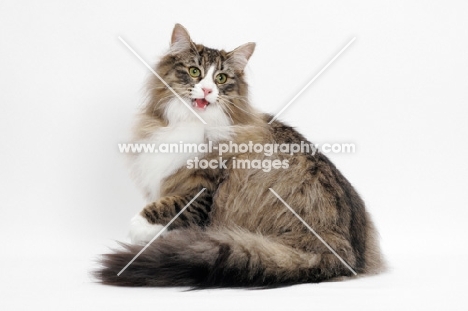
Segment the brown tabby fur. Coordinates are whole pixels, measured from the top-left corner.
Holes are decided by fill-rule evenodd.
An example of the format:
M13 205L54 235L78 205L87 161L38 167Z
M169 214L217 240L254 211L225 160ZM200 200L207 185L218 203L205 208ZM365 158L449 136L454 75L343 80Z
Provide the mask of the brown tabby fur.
M383 267L376 232L362 200L354 189L324 154L275 154L270 157L257 153L223 155L230 160L229 169L189 169L182 167L164 181L161 186L160 199L147 205L141 213L151 223L166 224L203 188L207 188L172 225L168 234L158 239L120 276L116 275L143 246L124 244L124 249L103 256L101 269L95 275L105 284L132 286L189 286L201 288L214 287L269 287L308 282L317 282L351 276L351 272L268 190L272 187L359 275L378 273ZM243 71L233 65L229 70L235 77L234 85L220 87L220 94L229 95L229 100L219 101L219 105L229 105L225 110L231 115L235 135L232 140L237 143L247 142L276 143L299 143L308 141L292 128L278 121L268 124L271 116L256 112L248 103L248 90ZM181 73L195 57L205 69L210 64L229 66L228 60L232 52L219 51L190 42L190 48L177 54L167 53L156 67L156 71L181 95L187 95L188 76ZM140 118L136 131L137 139L147 137L160 128L169 125L164 116L165 103L174 95L155 77L149 84L149 100ZM239 159L288 159L289 169L272 169L269 173L256 169L232 169L232 157ZM182 26L176 25L174 32L187 32ZM217 154L206 154L206 158L217 158Z

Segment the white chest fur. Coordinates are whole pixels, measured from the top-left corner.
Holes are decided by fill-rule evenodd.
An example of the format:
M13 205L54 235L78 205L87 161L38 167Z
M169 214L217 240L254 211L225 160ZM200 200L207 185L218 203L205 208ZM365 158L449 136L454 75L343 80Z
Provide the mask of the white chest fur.
M166 114L170 122L170 126L159 129L146 139L134 143L154 144L156 151L162 145L186 143L189 144L200 144L205 143L209 140L215 142L228 139L231 135L231 131L229 119L219 106L213 105L209 107L199 115L208 123L206 125L200 122L196 116L179 102L175 101L169 104L167 109ZM153 153L141 153L134 156L131 168L133 176L146 195L149 202L157 200L160 195L160 188L162 180L169 176L181 167L187 165L187 160L204 156L199 152L175 152L169 153L155 152Z
M153 201L159 198L159 193L161 181L168 176L187 163L187 160L203 154L195 152L190 153L178 152L167 153L165 152L155 152L153 153L141 153L135 156L132 166L132 173L136 178L137 182L143 189L146 194L149 201ZM138 143L153 144L156 150L160 149L164 146L170 146L170 144L190 143L201 144L204 142L204 127L199 125L183 126L162 128L156 132L149 138Z

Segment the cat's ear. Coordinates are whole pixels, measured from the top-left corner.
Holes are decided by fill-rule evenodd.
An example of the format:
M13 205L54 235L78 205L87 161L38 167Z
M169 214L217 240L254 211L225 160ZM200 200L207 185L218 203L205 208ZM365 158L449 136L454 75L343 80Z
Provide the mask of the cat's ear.
M249 59L253 53L255 49L256 44L252 42L250 42L238 47L229 53L229 58L228 62L237 70L243 71Z
M170 53L172 54L176 54L190 49L192 44L189 33L188 32L182 25L177 23L174 27L172 34L171 40Z

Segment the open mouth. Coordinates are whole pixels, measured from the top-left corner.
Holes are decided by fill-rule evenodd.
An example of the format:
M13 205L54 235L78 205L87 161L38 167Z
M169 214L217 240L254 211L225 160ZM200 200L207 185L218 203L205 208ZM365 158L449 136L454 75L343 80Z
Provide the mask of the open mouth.
M198 108L204 111L209 104L209 103L206 99L202 98L197 98L199 99L194 99L192 102L193 107Z

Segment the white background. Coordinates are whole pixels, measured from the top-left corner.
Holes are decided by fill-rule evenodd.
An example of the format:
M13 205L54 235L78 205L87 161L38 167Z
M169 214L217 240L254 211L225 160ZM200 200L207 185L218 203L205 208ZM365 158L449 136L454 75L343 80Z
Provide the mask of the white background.
M288 308L323 310L460 310L466 308L466 266L467 173L468 37L468 4L464 1L347 1L267 2L255 5L248 1L147 1L90 1L73 4L68 1L2 1L0 5L0 233L1 245L0 310L89 310L142 308L160 310L271 310ZM258 44L247 71L252 91L252 103L263 111L276 113L353 37L358 38L281 117L314 142L353 142L358 147L355 154L329 156L363 196L381 233L383 249L392 269L386 274L347 282L303 285L267 291L219 290L184 292L180 289L115 288L95 284L89 273L98 254L126 238L129 218L144 206L144 200L128 175L124 156L118 152L117 143L128 141L134 116L143 100L143 86L149 71L117 40L120 35L151 64L167 49L173 25L178 21L188 28L194 40L212 47L230 49L252 40Z

